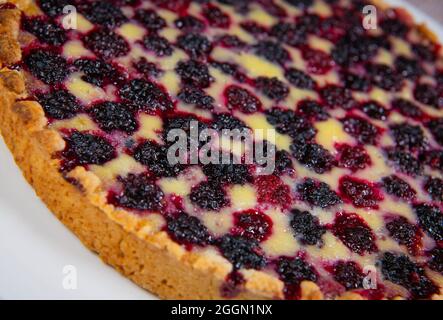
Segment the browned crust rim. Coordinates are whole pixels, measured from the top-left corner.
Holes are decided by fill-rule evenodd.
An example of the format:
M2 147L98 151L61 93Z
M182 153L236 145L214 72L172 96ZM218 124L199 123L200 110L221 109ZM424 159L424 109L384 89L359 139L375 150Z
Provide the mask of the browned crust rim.
M165 299L223 299L220 289L232 267L224 258L215 261L197 252L189 252L171 240L165 232L155 231L155 227L148 222L141 223L135 220L130 212L115 208L107 203L98 177L81 167L74 169L68 176L77 180L82 187L78 188L67 182L58 171L58 161L52 157L53 153L64 149L64 140L56 131L46 128L47 121L41 106L36 101L17 101L26 95L25 83L22 73L3 67L21 61L21 50L17 39L19 30L20 9L5 9L0 11L0 83L0 129L6 143L27 180L47 206L89 249L97 253L105 263L109 264L139 285ZM247 281L236 299L283 299L283 283L278 279L263 272L247 270L245 274ZM301 299L318 300L324 298L320 289L314 282L304 281L301 285ZM346 292L338 299L364 299L359 295L352 292ZM12 1L22 10L26 10L28 0ZM435 42L435 36L426 28L422 27L428 38ZM385 4L379 0L372 1L385 9ZM443 295L434 295L432 299L441 299Z

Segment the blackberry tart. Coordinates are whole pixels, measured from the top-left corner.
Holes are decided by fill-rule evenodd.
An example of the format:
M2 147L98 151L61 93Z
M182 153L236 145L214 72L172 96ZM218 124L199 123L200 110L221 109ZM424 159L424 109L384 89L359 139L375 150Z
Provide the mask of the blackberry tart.
M389 7L379 1L351 0L150 1L138 0L89 1L85 0L17 0L0 5L0 131L29 183L54 214L107 263L144 288L163 298L200 299L438 299L442 297L443 269L443 62L439 41L424 25L416 25L406 10ZM167 136L171 129L193 130L195 126L217 132L227 129L274 130L275 168L271 174L259 174L260 163L171 163L168 159L169 142ZM377 7L378 26L374 29L363 27L363 8L369 4Z

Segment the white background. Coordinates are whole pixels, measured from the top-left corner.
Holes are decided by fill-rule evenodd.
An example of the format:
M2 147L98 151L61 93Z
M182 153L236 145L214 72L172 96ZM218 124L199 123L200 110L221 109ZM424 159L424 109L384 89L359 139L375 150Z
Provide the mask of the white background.
M77 238L64 227L46 208L36 196L31 188L25 181L2 140L0 138L0 162L1 166L0 185L0 298L9 299L154 299L152 295L142 290L108 266L101 262L99 258L84 247ZM67 290L63 288L63 267L67 265L73 265L77 268L78 286L76 290ZM400 0L389 0L395 5L403 5L415 13L418 21L425 21L433 29L443 35L441 26L425 15Z

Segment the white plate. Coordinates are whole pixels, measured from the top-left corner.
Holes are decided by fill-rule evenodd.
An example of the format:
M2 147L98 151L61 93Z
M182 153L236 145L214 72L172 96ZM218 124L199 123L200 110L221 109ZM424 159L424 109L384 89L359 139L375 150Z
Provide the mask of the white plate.
M2 140L0 138L0 161L2 165L0 183L0 298L7 299L155 299L154 296L141 289L108 266L101 262L99 258L84 247L76 237L53 216L36 196L33 190L25 181ZM403 6L410 10L419 22L425 22L437 33L443 36L443 27L431 18L410 5L401 0L389 0L394 5ZM67 281L72 279L73 273L66 274L62 273L67 265L70 272L69 266L76 267L77 285L76 289L65 288Z

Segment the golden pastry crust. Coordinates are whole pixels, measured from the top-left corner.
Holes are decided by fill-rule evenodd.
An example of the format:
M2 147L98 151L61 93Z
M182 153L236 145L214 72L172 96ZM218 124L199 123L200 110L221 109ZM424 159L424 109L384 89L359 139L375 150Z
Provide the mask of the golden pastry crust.
M99 255L101 259L137 284L164 299L224 299L220 290L232 267L225 258L208 258L209 253L190 252L170 239L166 232L160 231L154 221L139 221L131 213L108 204L99 177L81 167L77 167L64 178L59 171L59 160L54 158L53 154L64 149L65 143L59 133L46 127L47 122L41 105L34 101L24 101L19 99L26 96L26 87L24 77L20 72L3 67L21 61L21 53L18 38L20 19L20 10L25 11L31 1L12 1L19 9L0 9L0 101L0 131L16 162L22 171L24 176L50 210L91 250ZM235 299L283 299L283 283L275 277L260 271L248 270L243 272L246 282ZM307 300L320 300L325 298L316 283L304 280L301 284L301 298ZM358 300L365 299L357 293L346 292L337 299ZM435 41L435 35L424 26L418 27L431 41ZM432 299L443 299L443 295L434 295ZM380 0L373 0L378 5L385 6Z
M4 10L0 11L0 67L4 64L8 65L17 61L21 60L21 53L19 44L16 40L18 35L20 14L20 11L15 9L11 9L9 10Z

